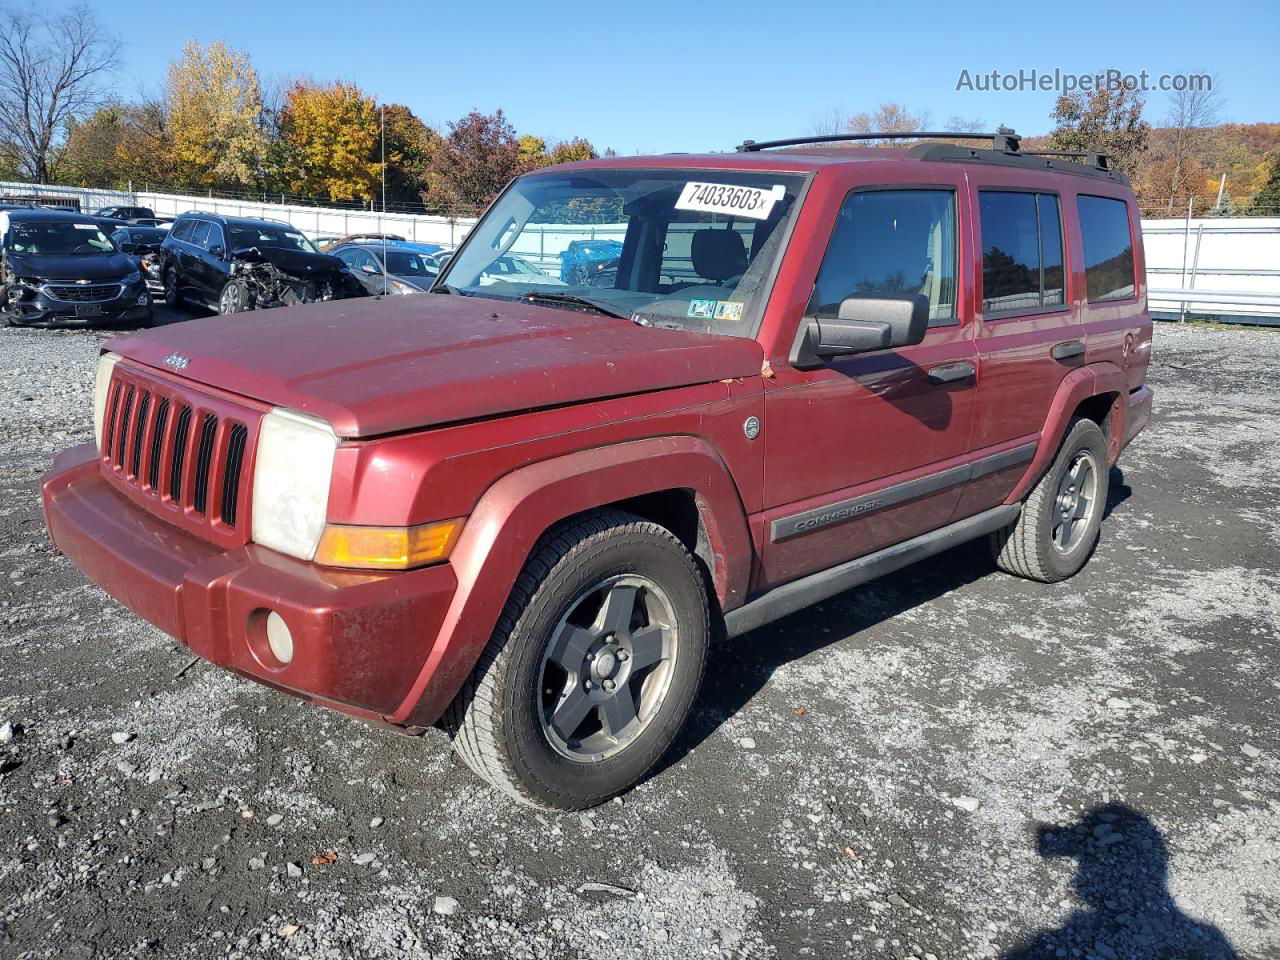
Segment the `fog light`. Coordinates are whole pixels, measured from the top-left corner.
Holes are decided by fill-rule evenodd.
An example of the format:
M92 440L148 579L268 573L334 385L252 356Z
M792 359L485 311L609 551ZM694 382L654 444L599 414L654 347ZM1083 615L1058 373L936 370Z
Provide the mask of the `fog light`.
M274 657L283 665L290 663L293 657L293 642L290 630L282 617L277 613L273 611L268 614L266 621L266 631L269 649Z
M139 295L135 303L140 306L144 306L148 304L149 300L149 296L145 291Z

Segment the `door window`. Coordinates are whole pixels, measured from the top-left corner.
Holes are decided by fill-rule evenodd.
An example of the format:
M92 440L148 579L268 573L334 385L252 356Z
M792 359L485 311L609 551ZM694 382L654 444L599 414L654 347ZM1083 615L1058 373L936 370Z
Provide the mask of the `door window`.
M920 294L928 298L930 326L956 323L956 228L954 191L939 189L854 191L846 198L819 272L808 313L823 319L837 316L842 299L856 295Z
M1087 295L1088 302L1095 302L1129 298L1135 295L1133 246L1126 203L1121 200L1092 196L1080 195L1077 200L1084 251Z
M983 251L983 311L985 316L1033 313L1047 307L1062 306L1065 301L1061 224L1057 195L1004 191L980 191L979 198Z
M189 242L195 221L188 219L179 221L172 229L172 237L177 240L185 241Z
M206 221L195 221L190 238L186 238L191 244L201 247L206 247L211 225Z

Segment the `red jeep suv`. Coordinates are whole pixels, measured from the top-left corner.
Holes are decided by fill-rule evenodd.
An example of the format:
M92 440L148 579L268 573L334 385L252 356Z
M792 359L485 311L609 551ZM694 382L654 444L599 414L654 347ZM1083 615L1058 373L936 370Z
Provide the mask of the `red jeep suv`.
M516 179L499 195L425 297L341 301L270 311L247 328L239 318L209 318L114 340L98 362L94 443L65 451L43 481L47 522L56 545L107 592L211 662L278 689L410 733L441 723L472 770L520 800L568 810L600 803L640 780L670 746L696 698L713 632L737 635L960 542L985 536L1001 569L1047 583L1074 575L1097 543L1112 463L1150 417L1152 391L1144 384L1152 338L1138 214L1131 188L1103 157L1029 155L1003 130L988 150L927 141L902 149L860 149L805 140L744 144L736 153L603 159L548 168ZM616 240L618 259L571 286L558 276L558 254L577 239Z

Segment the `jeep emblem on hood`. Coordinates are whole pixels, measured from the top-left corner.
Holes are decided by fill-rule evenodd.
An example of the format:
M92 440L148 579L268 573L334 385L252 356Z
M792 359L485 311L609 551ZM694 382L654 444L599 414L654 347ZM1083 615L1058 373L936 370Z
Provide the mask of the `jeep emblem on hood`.
M177 352L174 352L163 358L163 363L172 367L177 370L183 370L190 364L190 358Z

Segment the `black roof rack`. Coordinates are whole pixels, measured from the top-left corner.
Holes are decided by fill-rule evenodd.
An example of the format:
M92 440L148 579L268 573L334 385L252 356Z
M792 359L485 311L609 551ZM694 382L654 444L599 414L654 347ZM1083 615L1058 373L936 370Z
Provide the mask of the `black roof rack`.
M950 139L991 140L991 149L1007 153L1019 153L1019 136L1011 129L1001 127L992 133L920 131L903 131L868 133L835 134L763 141L746 140L735 148L737 152L754 152L770 148L856 141L896 139Z
M1098 151L1077 152L1063 151L1024 151L1020 149L1020 138L1014 131L1002 126L992 133L911 131L826 135L756 142L747 140L736 148L738 152L754 152L777 147L789 147L852 141L914 139L927 140L948 139L991 140L989 149L946 143L930 142L910 146L909 153L913 159L930 161L983 162L1036 170L1048 170L1128 183L1128 177L1117 169L1109 156Z

